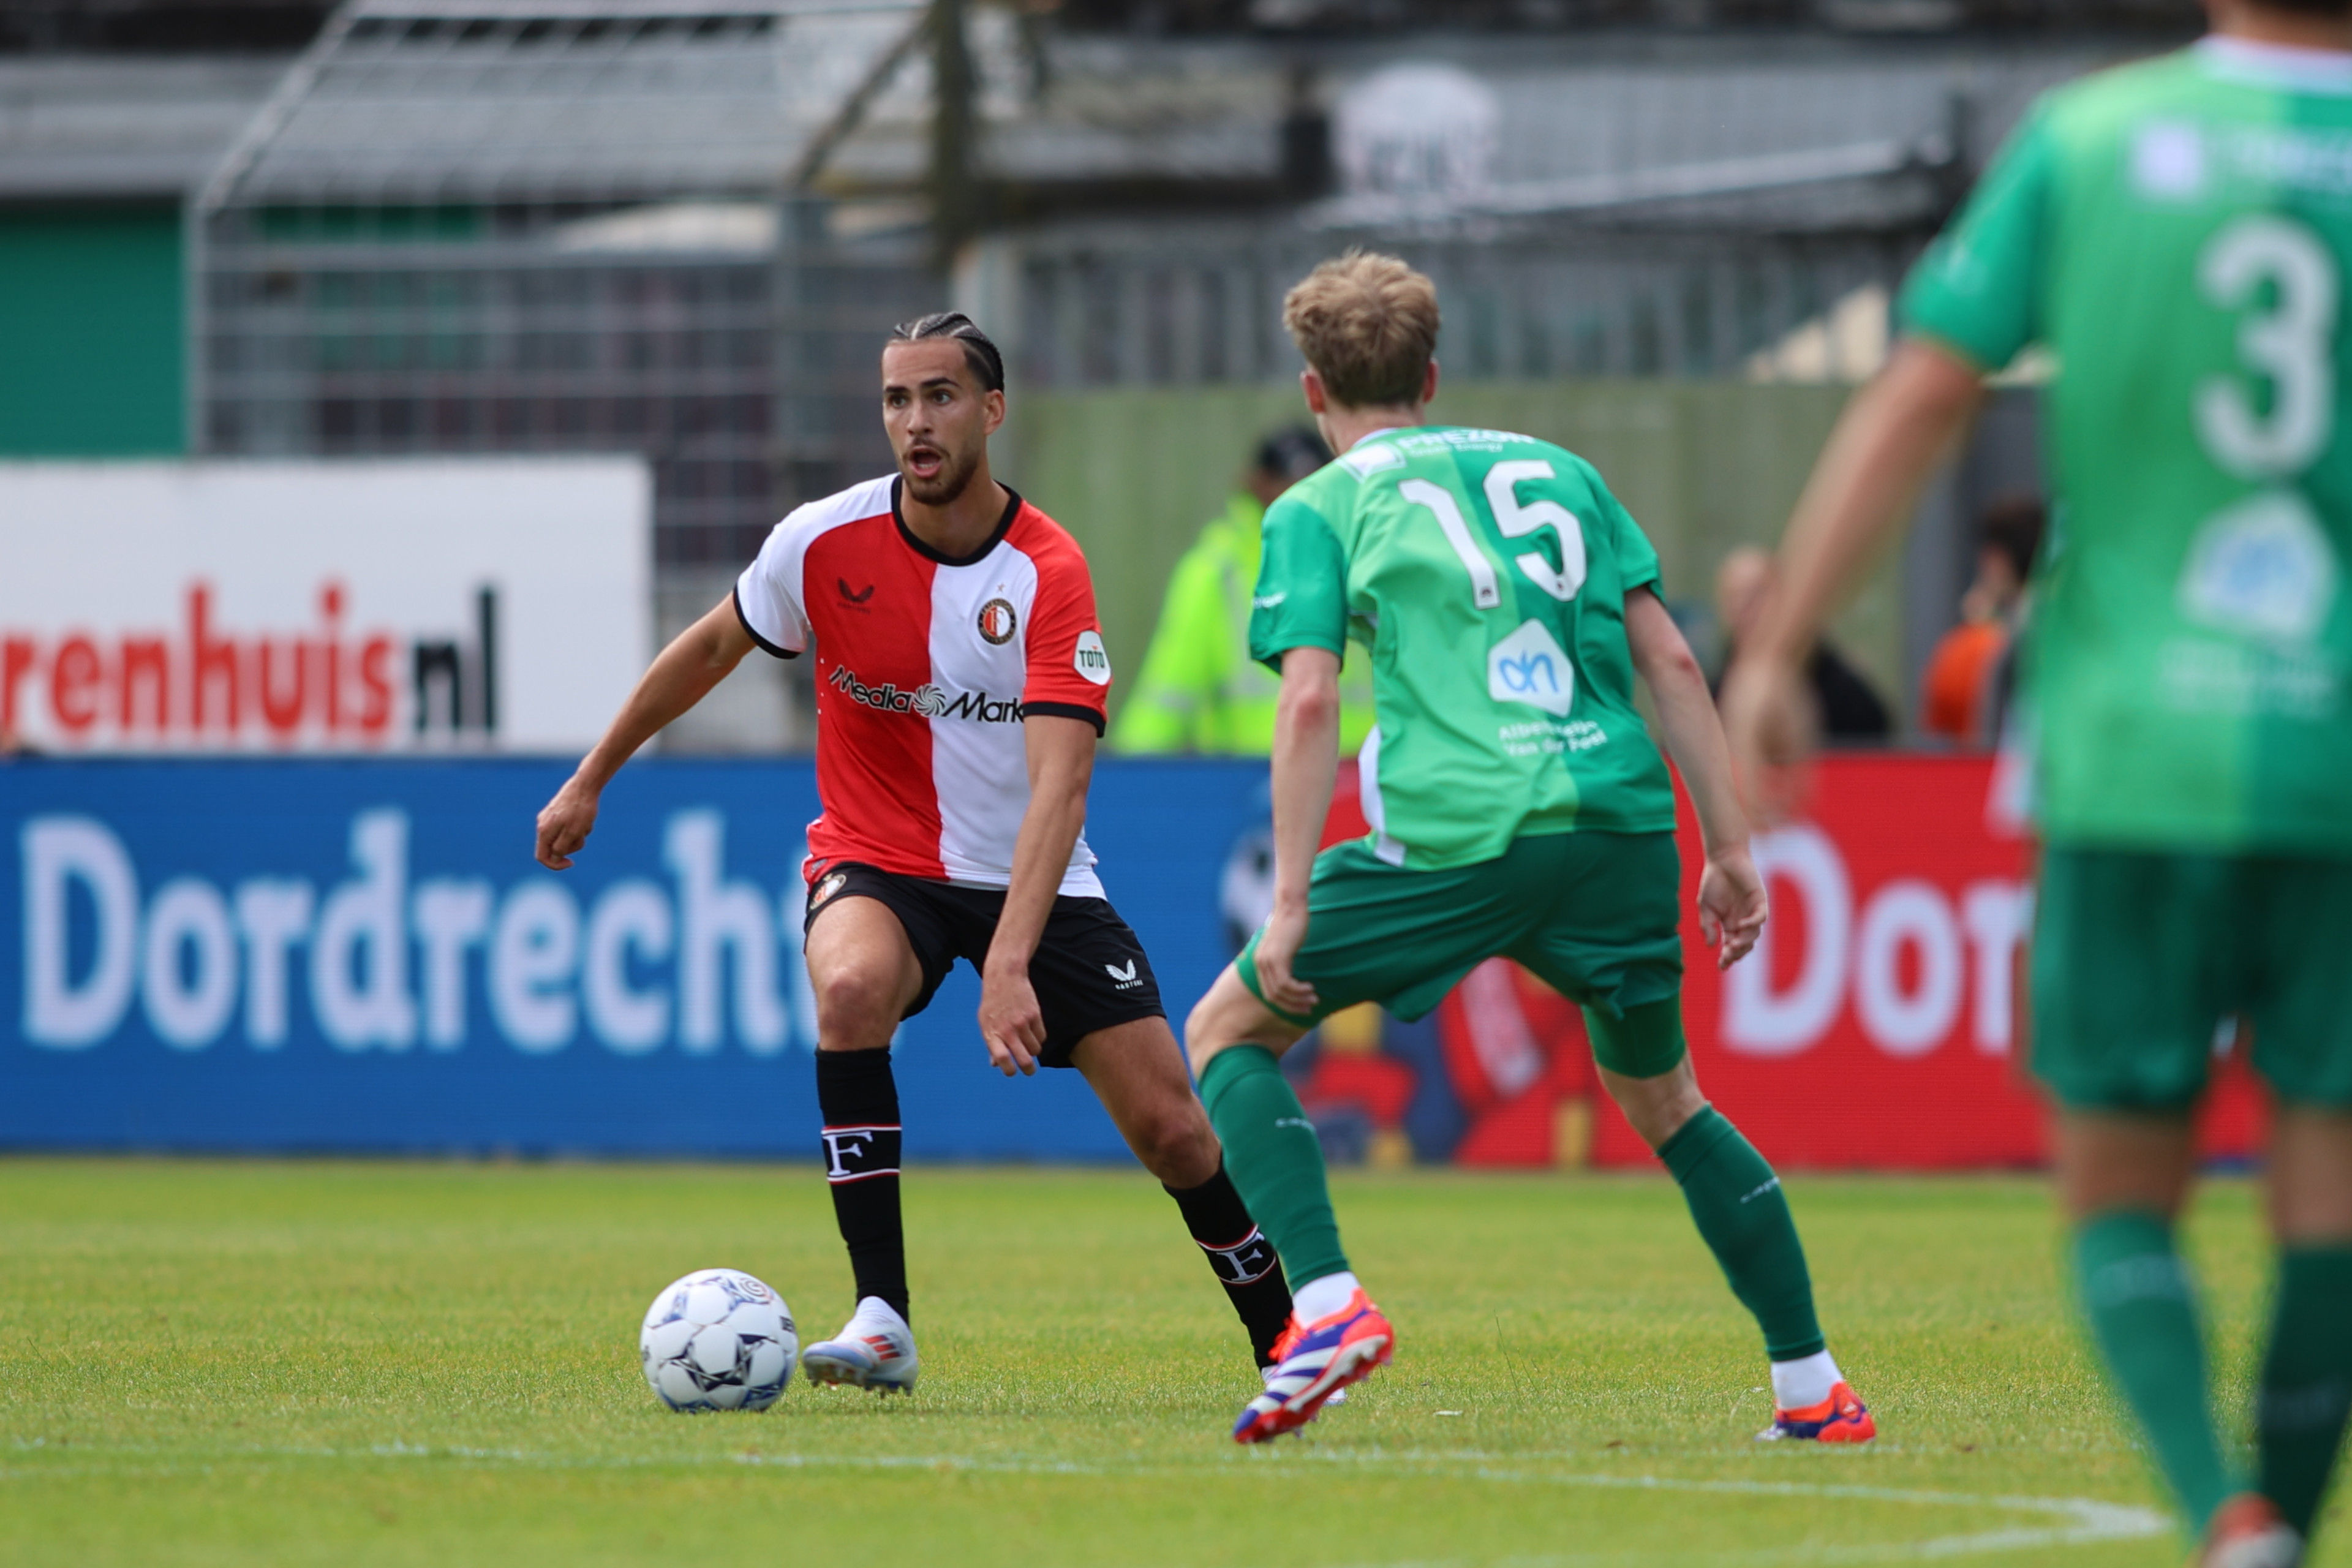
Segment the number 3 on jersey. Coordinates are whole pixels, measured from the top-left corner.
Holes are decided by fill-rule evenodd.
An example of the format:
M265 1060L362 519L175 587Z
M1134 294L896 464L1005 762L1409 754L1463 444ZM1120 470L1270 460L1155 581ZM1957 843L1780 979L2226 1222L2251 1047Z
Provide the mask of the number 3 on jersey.
M2246 479L2289 479L2305 470L2323 453L2334 433L2336 392L2333 357L2341 288L2336 264L2319 238L2299 222L2272 214L2241 216L2217 233L2200 255L2197 281L2209 302L2224 310L2246 310L2236 335L2237 356L2246 372L2269 383L2272 392L2268 413L2258 413L2245 385L2236 377L2217 374L2197 387L2194 414L2200 442L2218 466Z
M1515 556L1513 563L1535 584L1559 602L1571 601L1585 581L1587 566L1582 530L1572 514L1554 501L1540 499L1522 504L1515 489L1519 481L1556 477L1551 463L1538 459L1499 461L1488 469L1483 487L1489 511L1504 537L1520 540L1547 526L1552 529L1562 563L1557 570L1541 552L1530 550ZM1427 479L1409 479L1397 485L1400 497L1430 511L1470 576L1475 605L1482 610L1498 607L1502 599L1493 566L1474 538L1453 493Z

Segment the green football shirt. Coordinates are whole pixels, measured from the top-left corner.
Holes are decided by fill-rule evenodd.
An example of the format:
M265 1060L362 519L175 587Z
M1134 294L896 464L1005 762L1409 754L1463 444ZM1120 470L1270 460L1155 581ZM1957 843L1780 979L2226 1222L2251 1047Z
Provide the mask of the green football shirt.
M2058 365L2043 404L2055 518L2033 605L2024 688L2036 746L2037 816L2053 843L2221 850L2352 852L2352 616L2342 601L2344 563L2352 535L2352 461L2344 395L2352 361L2343 284L2352 252L2352 57L2210 39L2189 50L2095 76L2048 95L2008 143L1962 213L1906 283L1903 325L1992 371L2039 342Z
M1622 620L1625 597L1658 581L1656 552L1590 464L1561 448L1524 436L1481 429L1426 426L1379 431L1286 493L1268 511L1250 633L1252 656L1276 668L1288 649L1313 646L1343 656L1350 636L1370 651L1376 723L1360 753L1363 805L1381 858L1416 870L1454 868L1500 857L1515 837L1585 829L1630 833L1673 830L1675 806L1664 763L1633 704L1633 668Z

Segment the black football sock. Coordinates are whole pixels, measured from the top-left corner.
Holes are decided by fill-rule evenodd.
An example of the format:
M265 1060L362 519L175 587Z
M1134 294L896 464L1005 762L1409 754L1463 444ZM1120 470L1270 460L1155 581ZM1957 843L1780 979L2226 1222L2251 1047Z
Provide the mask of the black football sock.
M1178 1204L1192 1237L1202 1249L1248 1333L1255 1359L1261 1367L1273 1364L1273 1347L1290 1316L1292 1300L1276 1252L1257 1228L1222 1163L1212 1179L1190 1190L1166 1189Z
M910 1321L899 1191L900 1131L898 1104L888 1048L817 1052L816 1079L824 1129L821 1148L840 1230L852 1261L857 1298L877 1297Z

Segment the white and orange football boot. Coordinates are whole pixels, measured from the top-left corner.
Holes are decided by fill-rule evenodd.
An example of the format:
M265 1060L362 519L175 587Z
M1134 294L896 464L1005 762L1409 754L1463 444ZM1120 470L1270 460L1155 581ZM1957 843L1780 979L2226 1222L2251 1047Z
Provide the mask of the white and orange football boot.
M876 1296L861 1299L851 1320L835 1338L808 1346L802 1352L802 1363L812 1384L863 1386L882 1394L910 1392L916 1381L919 1364L910 1327L896 1310Z

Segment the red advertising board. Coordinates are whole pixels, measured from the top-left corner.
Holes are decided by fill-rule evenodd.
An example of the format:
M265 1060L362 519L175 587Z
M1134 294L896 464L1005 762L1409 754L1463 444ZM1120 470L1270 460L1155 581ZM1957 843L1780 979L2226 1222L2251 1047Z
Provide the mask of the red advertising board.
M1791 1168L1896 1170L1986 1169L2038 1164L2046 1157L2045 1110L2022 1065L2023 954L2032 916L2029 844L1987 819L1993 765L1988 757L1886 753L1832 755L1820 763L1803 818L1756 837L1754 853L1770 890L1772 917L1759 949L1728 972L1718 972L1691 918L1701 860L1686 799L1682 822L1686 976L1683 1006L1693 1058L1704 1090L1777 1163ZM1443 1158L1488 1165L1648 1165L1652 1154L1597 1089L1577 1011L1499 960L1467 979L1437 1013L1442 1086L1416 1079L1392 1043L1326 1051L1303 1089L1310 1107L1354 1106L1378 1128L1401 1122L1420 1092L1449 1095L1460 1132ZM2259 1146L2261 1103L2235 1060L2222 1061L2204 1121L2208 1153L2238 1156ZM1361 831L1349 781L1343 781L1329 836Z
M2040 1101L2019 1067L2016 1005L2032 908L2026 843L1987 825L1991 763L1985 758L1885 754L1832 756L1821 764L1804 818L1756 837L1752 849L1771 897L1771 919L1755 953L1722 973L1686 917L1685 1025L1700 1080L1709 1096L1779 1162L1807 1167L1959 1168L2027 1164L2042 1158L2044 1136ZM1649 1152L1619 1117L1596 1118L1593 1158L1601 1164L1646 1161ZM1701 859L1686 798L1682 829L1685 910L1693 908Z

